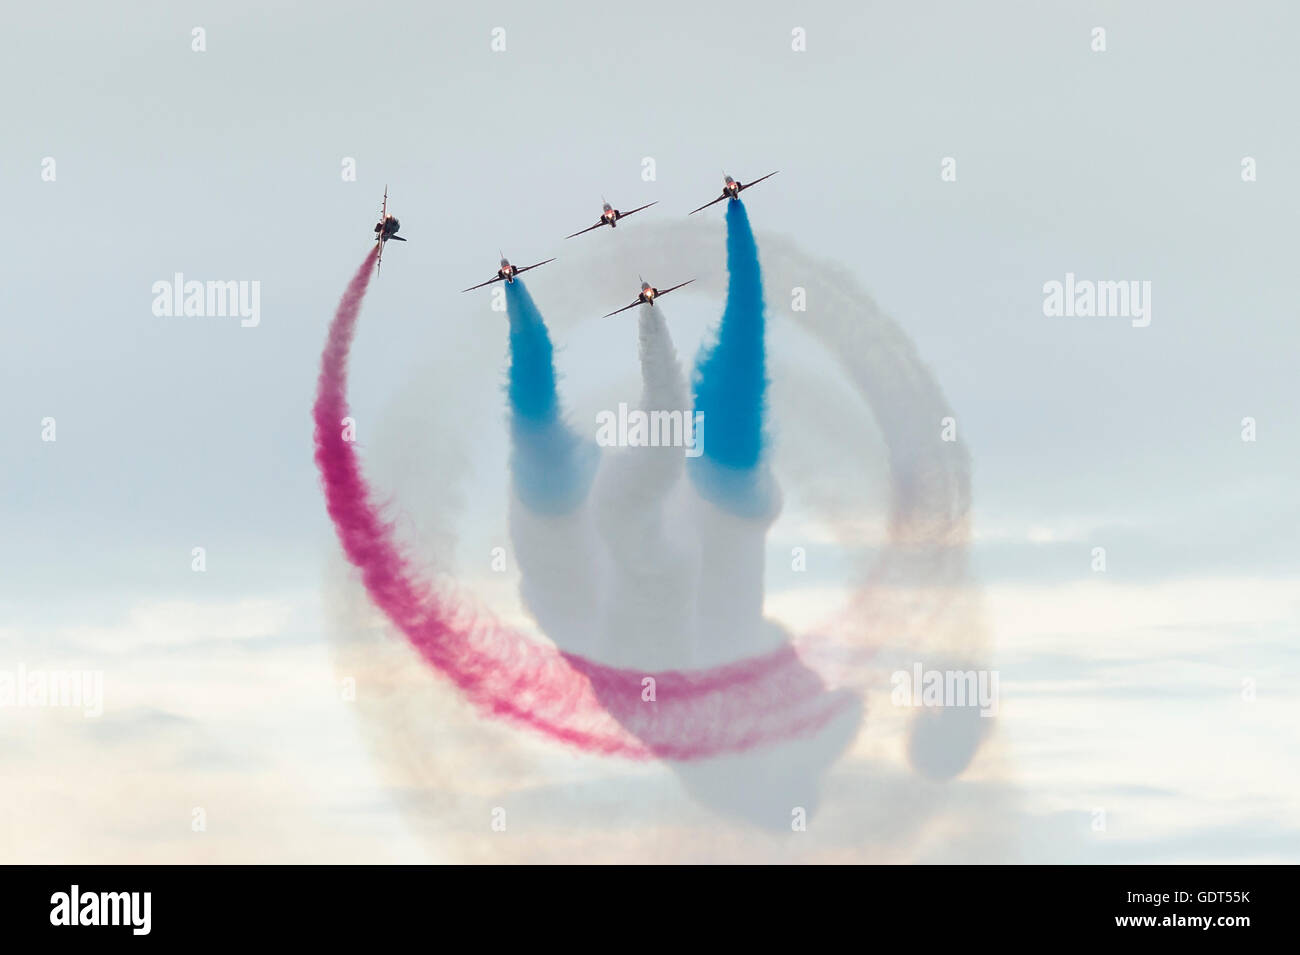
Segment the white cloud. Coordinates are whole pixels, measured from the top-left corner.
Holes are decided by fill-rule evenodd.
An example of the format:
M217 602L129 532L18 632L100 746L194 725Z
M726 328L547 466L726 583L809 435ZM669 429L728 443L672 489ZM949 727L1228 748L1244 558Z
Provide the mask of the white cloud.
M102 625L83 625L59 628L55 634L60 639L88 649L110 651L133 651L149 647L169 647L216 640L251 640L282 635L319 619L318 598L313 596L290 600L248 599L227 602L174 600L137 604L128 613L124 621Z

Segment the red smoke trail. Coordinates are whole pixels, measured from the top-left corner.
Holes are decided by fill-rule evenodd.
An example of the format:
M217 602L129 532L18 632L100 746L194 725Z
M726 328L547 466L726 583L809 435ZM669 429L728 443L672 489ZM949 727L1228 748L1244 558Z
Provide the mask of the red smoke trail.
M789 646L757 658L704 671L647 673L610 668L545 646L474 615L415 575L395 541L391 524L384 521L373 502L352 443L344 437L348 353L377 252L371 251L348 285L330 327L323 355L314 410L316 457L329 511L347 558L360 572L369 597L407 637L425 660L446 676L483 711L539 731L552 738L588 751L634 757L690 759L743 750L759 743L805 735L821 727L853 701L845 691L830 693ZM642 700L646 679L654 679L655 702Z

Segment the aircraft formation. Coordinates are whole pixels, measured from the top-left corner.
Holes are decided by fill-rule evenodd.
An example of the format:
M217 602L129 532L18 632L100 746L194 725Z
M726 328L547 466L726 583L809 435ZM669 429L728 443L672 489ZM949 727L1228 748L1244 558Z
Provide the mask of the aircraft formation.
M385 187L380 220L374 227L375 241L380 245L376 266L377 272L382 261L384 247L389 239L407 240L396 234L400 227L399 219L387 213L387 185ZM565 237L569 239L606 226L615 229L620 220L656 205L656 201L625 211L618 210L602 197L602 211L596 223ZM519 274L555 261L554 257L523 267L513 265L502 252L495 277L463 290L468 292L499 282L513 283ZM742 191L775 175L778 170L748 182L741 182L724 173L724 185L721 195L692 211L691 216L723 200L737 201ZM644 304L653 304L657 298L691 283L694 279L660 290L641 278L641 288L636 300L603 316L607 318Z

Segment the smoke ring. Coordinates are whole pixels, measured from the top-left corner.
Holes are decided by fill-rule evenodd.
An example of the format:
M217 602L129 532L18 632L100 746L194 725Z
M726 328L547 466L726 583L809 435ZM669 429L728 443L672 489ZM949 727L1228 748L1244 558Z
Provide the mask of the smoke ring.
M838 356L846 373L874 410L888 444L893 482L889 544L845 614L856 631L866 621L888 621L888 608L873 605L873 595L919 571L933 584L935 576L954 579L963 572L969 493L968 463L964 450L948 446L941 453L916 438L922 429L933 434L937 411L947 412L947 405L900 330L888 320L842 270L814 263L782 240L763 237L764 272L768 289L804 285L829 304L792 317ZM528 679L554 677L559 657L594 682L620 684L620 691L636 692L642 676L550 652L550 658L526 660L524 679L511 678L508 698L485 689L482 663L454 672L453 679L480 707L585 749L628 756L689 759L748 748L758 742L807 732L828 720L834 712L790 712L782 725L756 725L743 721L736 732L704 739L690 736L691 720L653 720L648 733L632 732L610 721L590 687L546 685L546 691L560 691L542 701ZM716 230L675 225L631 230L632 236L599 248L587 273L609 279L625 271L622 262L634 257L641 267L675 272L717 254ZM721 693L753 713L753 688L792 657L789 647L777 653L697 673L671 673L659 675L710 706ZM411 635L428 629L430 617L439 618L436 639L457 628L467 644L479 652L502 638L490 623L465 619L463 609L439 604L429 616L414 620L409 610L388 614L432 664L445 672L458 669L437 641ZM700 278L701 288L721 290L721 279L717 274ZM857 320L835 326L819 316L853 314ZM548 289L547 302L560 301L560 314L578 312ZM796 687L796 702L806 702L813 693L806 686ZM318 442L330 425L318 415ZM593 290L585 287L581 307L586 308ZM560 332L567 324L562 320L553 325Z

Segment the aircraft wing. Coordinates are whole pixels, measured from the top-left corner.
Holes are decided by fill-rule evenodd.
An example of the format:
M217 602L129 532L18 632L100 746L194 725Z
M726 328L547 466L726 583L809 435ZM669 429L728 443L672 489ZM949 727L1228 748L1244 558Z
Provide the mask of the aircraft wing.
M606 224L603 218L595 224L585 229L581 230L566 237L566 239L575 237L598 228Z
M501 280L501 277L498 275L487 281L463 290L463 292L467 292L473 290L487 286Z
M381 270L382 259L385 243L382 226L386 219L387 186L385 186L384 196L381 206L381 211L380 220L381 228L376 234L376 240L379 244L379 252L376 263L376 268L377 272Z
M516 274L518 274L546 264L555 260L554 257L528 266L518 268Z
M740 192L776 174L780 170L774 171L760 178L747 183L742 184L740 188Z
M720 196L710 202L709 202L694 210L690 214L694 214L729 197L725 192Z
M602 316L602 318L607 318L636 307L642 303L639 297L637 300L626 306Z
M660 290L655 298L661 297L670 292L689 284L696 280L692 279L666 289Z
M658 200L655 201L620 214L619 218L625 217L650 207L656 204Z

